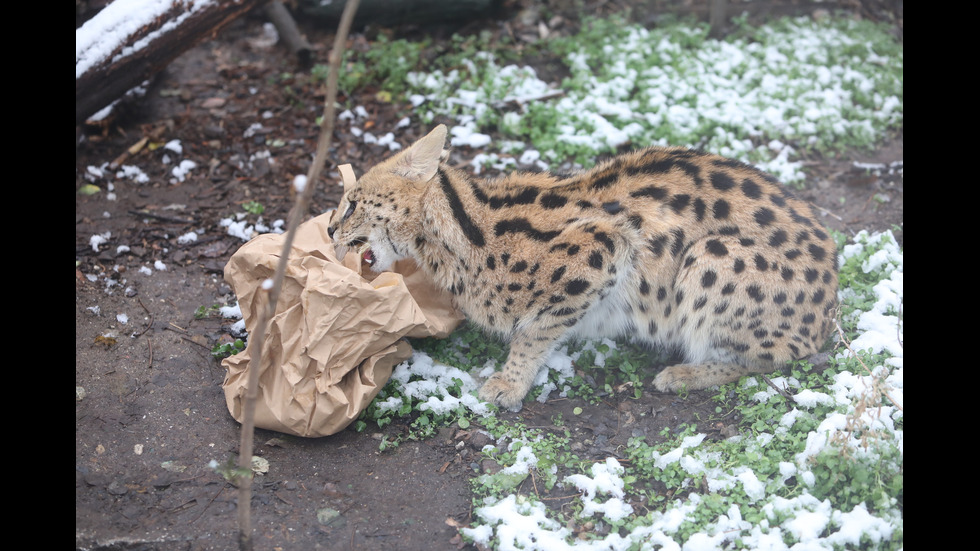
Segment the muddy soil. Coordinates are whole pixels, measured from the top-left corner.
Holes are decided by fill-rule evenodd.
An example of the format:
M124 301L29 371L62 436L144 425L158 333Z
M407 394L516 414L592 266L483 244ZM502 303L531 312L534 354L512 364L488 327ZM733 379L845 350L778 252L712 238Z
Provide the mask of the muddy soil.
M102 191L93 195L76 194L76 546L79 550L221 550L237 548L236 489L207 465L237 455L240 427L228 414L222 390L223 368L209 353L216 342L228 342L230 320L196 315L202 306L234 304L235 298L221 277L225 262L243 242L219 226L219 220L240 214L248 201L264 205L263 221L285 218L293 200L285 190L293 174L306 174L316 143L322 93L283 48L262 43L264 18L243 17L220 35L180 56L151 86L146 96L130 105L109 125L77 130L75 191L94 180L85 175L116 160L142 168L149 180L145 182L113 177L93 178ZM471 521L472 497L470 479L488 467L479 451L488 440L476 429L443 428L436 437L379 451L380 438L405 434L407 422L357 432L350 428L330 437L306 439L258 430L255 453L269 461L269 473L256 477L252 501L256 549L384 549L420 550L464 548L456 527ZM657 442L661 429L691 422L719 437L730 433L737 418L717 416L709 393L694 392L684 398L647 390L636 400L628 388L593 405L577 398L528 403L521 412L499 414L536 427L571 433L575 454L587 461L620 456L629 437L640 435ZM801 194L819 209L827 226L845 232L892 229L904 235L902 170L871 171L855 167L854 162L886 165L903 161L903 135L896 134L875 151L810 160L811 179ZM335 160L351 162L359 175L387 154L387 147L362 145L342 123L336 132ZM383 103L368 89L349 102L366 107L376 130L384 134L411 111L409 106ZM512 33L538 26L516 2L502 19L470 23L445 31ZM311 216L336 206L340 194L333 165L314 197ZM334 30L300 21L324 64ZM151 144L179 140L182 151L147 147L125 158L125 151L146 136ZM192 160L197 166L181 182L172 172L179 160ZM550 496L530 477L518 492L559 498L561 490ZM398 136L406 146L428 129L418 126ZM183 243L176 239L190 231L202 232L197 242ZM475 151L454 151L454 161L464 163ZM247 132L257 122L263 130ZM272 161L261 153L273 149Z

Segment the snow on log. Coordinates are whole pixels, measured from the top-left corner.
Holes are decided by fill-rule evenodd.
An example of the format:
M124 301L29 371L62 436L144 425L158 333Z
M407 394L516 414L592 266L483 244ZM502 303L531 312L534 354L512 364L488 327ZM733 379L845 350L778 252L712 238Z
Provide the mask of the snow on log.
M109 105L162 69L182 53L204 40L212 37L235 19L269 0L115 0L76 30L76 125L80 124L99 110Z

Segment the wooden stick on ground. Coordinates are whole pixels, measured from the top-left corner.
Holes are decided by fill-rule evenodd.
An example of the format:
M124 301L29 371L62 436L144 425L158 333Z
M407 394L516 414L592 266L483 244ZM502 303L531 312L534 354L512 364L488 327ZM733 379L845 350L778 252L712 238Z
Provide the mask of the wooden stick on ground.
M276 0L266 5L264 9L266 15L275 26L280 37L292 53L297 56L299 65L303 68L309 67L312 61L313 47L300 32L291 14L280 0Z
M302 191L289 215L288 227L278 265L272 280L262 287L268 290L266 307L261 309L253 340L254 351L249 369L246 394L244 398L238 470L239 493L238 497L239 547L242 551L251 551L253 531L250 514L252 477L251 462L253 448L255 413L259 376L263 363L262 351L270 320L274 315L296 229L305 216L313 194L313 190L325 163L332 137L336 116L336 97L339 70L347 37L360 0L347 0L330 55L330 71L328 76L323 121L316 154Z

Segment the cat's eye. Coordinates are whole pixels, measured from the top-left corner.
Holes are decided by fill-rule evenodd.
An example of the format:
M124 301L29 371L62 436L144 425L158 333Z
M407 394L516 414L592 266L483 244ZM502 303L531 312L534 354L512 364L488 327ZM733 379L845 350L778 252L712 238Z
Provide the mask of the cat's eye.
M356 202L351 201L353 202L350 202L349 206L346 212L344 214L342 219L346 221L353 213L356 207Z

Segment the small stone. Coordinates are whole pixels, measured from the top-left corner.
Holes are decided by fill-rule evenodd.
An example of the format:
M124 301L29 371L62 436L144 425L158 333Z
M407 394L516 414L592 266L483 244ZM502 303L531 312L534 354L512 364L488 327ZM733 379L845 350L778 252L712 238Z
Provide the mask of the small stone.
M336 509L326 507L317 510L317 521L323 525L329 525L341 518L341 512Z

